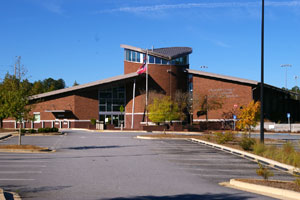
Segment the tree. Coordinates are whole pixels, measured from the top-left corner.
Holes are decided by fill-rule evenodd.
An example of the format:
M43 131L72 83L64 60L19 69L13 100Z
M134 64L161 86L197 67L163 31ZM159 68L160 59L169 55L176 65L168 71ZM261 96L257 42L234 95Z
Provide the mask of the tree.
M149 106L149 119L153 122L157 123L169 121L170 123L172 120L176 120L180 119L180 114L179 109L177 104L173 102L169 96L165 96L162 98L154 98L152 103Z
M222 96L221 96L217 94L207 95L209 94L200 94L198 95L194 95L193 100L194 108L199 111L197 111L197 116L205 115L206 117L206 121L208 121L208 112L212 110L216 110L222 108L223 104L223 101Z
M19 130L19 145L21 145L21 132L22 124L23 120L29 119L30 118L29 113L31 109L29 105L29 93L27 81L22 81L14 76L7 74L4 79L3 84L1 89L3 89L3 99L6 111L8 115L8 117L13 117L16 121L20 123Z
M2 83L0 83L0 128L4 127L3 126L3 119L7 118L9 114L8 113L7 108L7 104L5 102L5 93L4 88Z
M180 119L183 121L187 119L190 123L192 122L193 106L193 101L192 94L188 92L176 91L175 95L174 96L174 101L177 103L179 111L180 111Z
M260 119L260 102L256 101L258 102L251 101L248 105L241 110L239 115L238 116L239 121L237 123L237 128L248 131L249 139L251 136L251 132L252 130L257 124Z
M73 86L75 86L79 85L76 80L75 80L73 84Z

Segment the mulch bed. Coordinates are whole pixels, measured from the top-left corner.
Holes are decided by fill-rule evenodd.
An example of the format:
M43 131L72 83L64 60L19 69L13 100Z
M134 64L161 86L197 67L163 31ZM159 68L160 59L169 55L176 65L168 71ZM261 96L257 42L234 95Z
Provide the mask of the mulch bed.
M0 133L11 132L15 132L15 130L7 129L1 129L0 127Z
M247 183L260 185L272 187L277 188L283 189L290 190L297 192L300 192L300 186L297 186L295 182L286 181L268 180L250 179L237 179L235 180L245 182Z

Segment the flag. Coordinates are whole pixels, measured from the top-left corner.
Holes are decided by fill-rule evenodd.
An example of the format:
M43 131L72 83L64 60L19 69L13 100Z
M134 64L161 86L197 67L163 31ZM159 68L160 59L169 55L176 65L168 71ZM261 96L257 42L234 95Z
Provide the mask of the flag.
M147 56L145 55L143 62L143 65L139 67L139 69L137 71L138 74L142 74L142 73L146 72L147 68L146 59Z

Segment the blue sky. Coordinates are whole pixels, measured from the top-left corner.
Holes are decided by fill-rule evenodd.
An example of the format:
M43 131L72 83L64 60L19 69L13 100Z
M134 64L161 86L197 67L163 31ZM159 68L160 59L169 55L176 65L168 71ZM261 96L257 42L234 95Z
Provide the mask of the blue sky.
M52 77L56 79L63 78L66 82L67 86L71 86L75 80L81 84L112 77L123 73L123 49L119 48L121 43L143 48L155 48L177 46L186 46L194 48L190 58L190 69L201 70L200 66L209 66L204 71L260 81L260 52L261 0L125 0L0 0L0 27L1 32L0 43L0 77L4 76L7 71L11 72L17 56L22 56L22 63L28 71L27 76L31 81ZM296 82L294 76L300 76L300 0L265 0L265 82L278 87L283 87L285 83L285 70L279 65L284 64L293 64L288 70L288 88L295 86Z

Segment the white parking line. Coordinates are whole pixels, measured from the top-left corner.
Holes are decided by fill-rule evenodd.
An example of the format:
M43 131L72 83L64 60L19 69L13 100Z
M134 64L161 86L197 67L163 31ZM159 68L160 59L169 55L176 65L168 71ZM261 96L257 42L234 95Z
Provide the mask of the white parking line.
M0 181L33 181L36 179L6 179L8 178L2 179L0 177Z
M45 165L18 165L20 164L16 165L6 164L2 164L1 163L0 168L10 167L11 168L15 168L30 167L39 167L43 168L47 166Z
M30 174L37 173L42 173L42 171L0 171L0 174L19 174L32 173Z
M38 161L34 160L8 160L2 159L1 161L0 159L0 163L4 162L5 163L10 163L8 162L16 163L14 162L18 163L22 162L27 163L31 163L29 162L35 163L39 163L48 162L50 161L42 161L36 160Z

